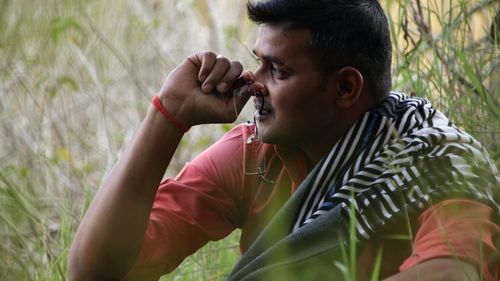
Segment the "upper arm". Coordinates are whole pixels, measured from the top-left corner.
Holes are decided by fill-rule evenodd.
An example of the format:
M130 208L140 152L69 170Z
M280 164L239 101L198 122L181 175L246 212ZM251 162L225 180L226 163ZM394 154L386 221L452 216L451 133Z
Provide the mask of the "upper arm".
M479 281L480 279L477 268L470 263L458 259L448 258L434 258L415 265L408 269L384 280L385 281L413 281L417 280L434 281Z
M463 265L471 266L480 276L484 276L484 280L496 280L492 275L496 270L487 266L488 258L497 251L491 237L500 232L499 227L492 221L492 209L488 206L475 201L462 199L450 199L442 202L431 207L422 213L419 218L420 225L413 243L413 250L412 254L400 267L400 271L404 272L412 270L427 262L431 262L437 259L444 258L454 262L449 267L459 267Z

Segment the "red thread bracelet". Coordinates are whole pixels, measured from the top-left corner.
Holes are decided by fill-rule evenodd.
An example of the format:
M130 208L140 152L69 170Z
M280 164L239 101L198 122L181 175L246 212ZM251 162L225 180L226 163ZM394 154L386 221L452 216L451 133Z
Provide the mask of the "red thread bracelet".
M177 129L183 133L185 133L191 128L177 119L163 107L163 106L157 95L155 95L152 101L156 109L163 115L166 120L170 123Z

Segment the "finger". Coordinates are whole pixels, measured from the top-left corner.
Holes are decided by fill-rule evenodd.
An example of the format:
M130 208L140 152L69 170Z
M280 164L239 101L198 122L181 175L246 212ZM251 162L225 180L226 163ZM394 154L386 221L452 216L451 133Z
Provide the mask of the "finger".
M246 84L247 85L242 86L240 92L240 94L236 95L233 96L234 101L234 105L236 113L236 115L240 115L239 114L252 95L252 91L250 85Z
M200 69L198 75L198 80L202 83L204 83L206 79L212 70L216 62L217 58L216 54L213 52L203 52L205 53L197 54L197 57L201 63Z
M230 92L227 92L225 95L229 98L233 96L238 96L243 94L248 91L249 91L250 87L243 87L254 83L254 77L252 72L246 71L241 74L241 76L236 79L233 83Z
M249 71L244 71L240 77L239 81L244 81L244 85L238 88L238 94L233 95L235 108L237 115L239 114L245 105L252 96L254 96L254 92L256 91L256 87L260 91L264 90L265 86L261 83L255 82L255 78L253 73Z
M241 76L241 74L243 70L243 68L240 62L236 61L232 61L230 62L230 66L229 68L221 78L216 87L217 91L221 93L226 93L229 91L241 86L246 82Z
M214 87L219 84L226 73L230 68L231 64L231 63L228 58L222 57L217 57L215 63L210 72L206 78L202 85L202 89L204 93L209 93L216 88Z
M250 82L250 84L255 82L255 78L254 74L250 71L246 71L244 72L243 72L241 76L242 76L245 81Z
M263 83L259 82L253 82L250 86L250 91L253 92L260 92L263 96L267 96L268 94L266 88Z

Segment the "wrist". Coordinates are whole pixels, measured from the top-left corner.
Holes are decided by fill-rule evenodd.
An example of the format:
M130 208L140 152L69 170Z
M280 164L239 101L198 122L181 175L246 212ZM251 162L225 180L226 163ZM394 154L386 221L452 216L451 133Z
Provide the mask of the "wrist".
M158 96L159 95L155 95L152 100L152 103L156 111L157 111L163 116L164 120L174 127L179 131L183 133L185 133L189 130L191 126L181 119L177 110L172 110L166 109L169 107L165 107L166 102L161 100ZM173 108L175 107L171 107L169 108Z

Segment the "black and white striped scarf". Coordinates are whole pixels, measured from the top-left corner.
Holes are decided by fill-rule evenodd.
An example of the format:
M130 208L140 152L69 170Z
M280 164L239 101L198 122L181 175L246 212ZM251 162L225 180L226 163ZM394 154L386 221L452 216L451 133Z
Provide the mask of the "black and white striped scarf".
M472 137L455 126L442 114L434 109L426 99L408 97L400 93L392 93L373 110L366 113L331 150L314 171L313 180L309 181L308 193L304 197L296 216L293 233L333 208L340 205L345 216L355 218L358 236L368 239L392 218L404 212L416 212L443 198L458 197L467 197L487 203L497 209L497 214L500 209L497 188L500 182L500 178L496 169L482 145Z

